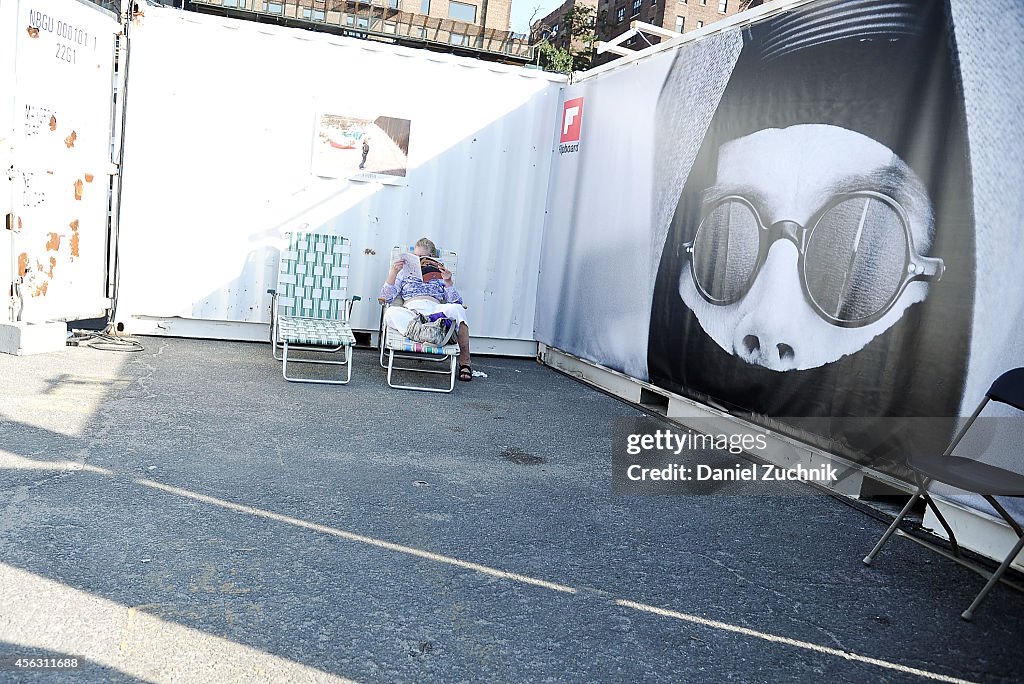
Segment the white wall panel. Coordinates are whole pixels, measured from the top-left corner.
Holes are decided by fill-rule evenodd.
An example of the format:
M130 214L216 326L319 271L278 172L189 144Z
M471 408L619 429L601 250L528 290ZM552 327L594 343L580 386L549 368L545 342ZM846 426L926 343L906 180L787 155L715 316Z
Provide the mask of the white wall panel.
M352 293L364 298L353 313L355 328L376 329L379 312L375 299L387 272L390 248L425 236L461 254L456 282L469 305L473 336L532 340L537 276L551 153L551 137L562 78L529 70L302 31L148 7L146 17L133 29L128 92L120 247L121 275L117 319L131 331L133 317L180 317L216 321L269 322L267 289L275 284L277 242L282 232L300 227L341 234L353 239ZM317 178L310 171L316 114L367 111L412 120L407 186Z
M105 299L105 271L110 159L113 44L119 26L113 14L78 0L5 0L0 8L0 72L4 112L0 120L0 146L14 146L3 169L13 165L12 182L4 188L6 211L15 214L14 230L5 236L2 256L7 283L24 275L22 320L34 322L102 315L108 305Z
M14 110L14 87L16 67L15 48L17 40L17 0L0 0L0 220L6 224L6 217L14 211L13 194L14 190L9 171L13 163ZM5 291L9 286L16 268L13 253L13 232L4 229L0 237L0 273L3 277ZM3 306L0 312L0 321L9 321L13 316L9 299L5 293Z

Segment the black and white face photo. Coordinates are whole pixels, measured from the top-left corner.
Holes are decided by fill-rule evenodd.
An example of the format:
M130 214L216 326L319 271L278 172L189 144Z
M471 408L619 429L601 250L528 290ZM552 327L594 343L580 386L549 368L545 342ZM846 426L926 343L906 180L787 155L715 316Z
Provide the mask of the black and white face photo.
M867 136L832 124L805 124L760 130L720 145L713 184L702 193L699 225L687 232L693 236L678 276L678 294L710 338L726 352L750 364L781 372L817 368L858 352L873 339L895 325L909 308L926 299L946 268L941 260L929 256L935 229L932 206L922 181L890 148Z
M775 417L866 416L952 416L959 410L970 354L970 333L975 309L975 227L972 203L970 154L949 7L941 2L902 2L898 13L882 0L836 0L821 7L798 9L706 44L702 50L732 64L712 97L697 98L706 79L689 58L677 57L667 73L656 112L655 218L664 234L654 284L648 340L648 381L698 401L712 401L728 409Z

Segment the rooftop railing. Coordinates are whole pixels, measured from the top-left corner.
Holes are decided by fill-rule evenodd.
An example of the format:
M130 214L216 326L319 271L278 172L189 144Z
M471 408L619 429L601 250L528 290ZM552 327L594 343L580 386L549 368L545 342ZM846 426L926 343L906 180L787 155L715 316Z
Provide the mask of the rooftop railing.
M424 47L454 51L473 51L503 56L516 61L531 61L533 50L527 36L451 19L401 11L398 0L375 0L367 1L343 0L192 0L193 5L228 10L234 13L250 14L261 20L281 19L341 29L342 34L386 40L404 44L422 43Z

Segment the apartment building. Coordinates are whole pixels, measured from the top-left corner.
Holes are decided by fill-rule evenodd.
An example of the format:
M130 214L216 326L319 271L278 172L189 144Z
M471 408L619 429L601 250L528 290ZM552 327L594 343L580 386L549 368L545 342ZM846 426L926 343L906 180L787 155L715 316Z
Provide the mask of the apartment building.
M609 41L628 30L631 22L635 20L683 33L694 30L742 11L763 4L763 0L598 0L597 33L598 41ZM623 45L628 48L640 49L661 41L656 36L645 35L632 38ZM615 55L606 54L595 57L595 65L615 59Z
M576 53L588 48L579 39L572 39L570 27L567 18L576 7L585 7L594 10L594 18L596 18L597 0L566 0L564 3L544 17L534 22L531 27L530 40L531 44L535 44L543 40L547 40L556 47ZM591 23L590 30L594 28L595 24Z

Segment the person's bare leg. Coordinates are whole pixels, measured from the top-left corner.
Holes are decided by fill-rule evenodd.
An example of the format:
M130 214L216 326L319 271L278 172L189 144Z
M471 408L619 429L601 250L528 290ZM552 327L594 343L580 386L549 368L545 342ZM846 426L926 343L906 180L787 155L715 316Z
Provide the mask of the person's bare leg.
M460 348L459 363L465 365L470 365L470 339L468 326L466 323L462 323L459 328L457 335L458 343Z

